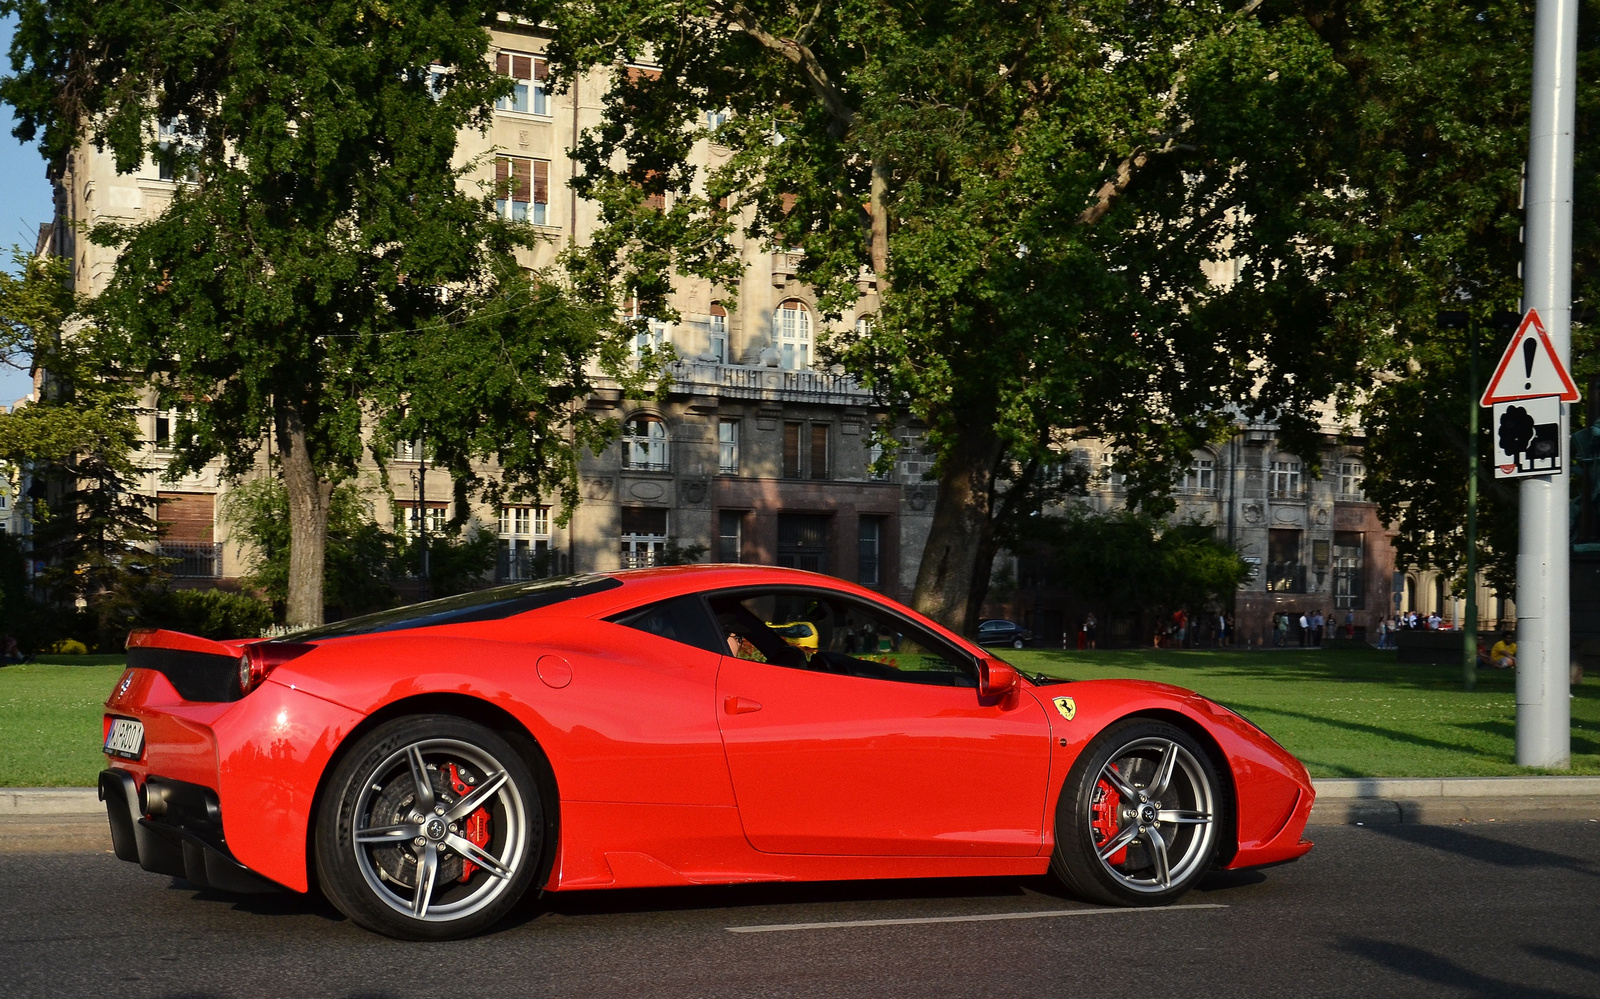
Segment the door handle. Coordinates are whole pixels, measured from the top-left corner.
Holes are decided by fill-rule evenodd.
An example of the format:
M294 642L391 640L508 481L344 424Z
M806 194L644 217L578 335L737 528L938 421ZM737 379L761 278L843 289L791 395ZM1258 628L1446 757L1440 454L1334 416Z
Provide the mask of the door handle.
M725 698L724 704L725 712L729 714L740 714L749 713L761 710L762 706L759 702L746 698L731 695Z

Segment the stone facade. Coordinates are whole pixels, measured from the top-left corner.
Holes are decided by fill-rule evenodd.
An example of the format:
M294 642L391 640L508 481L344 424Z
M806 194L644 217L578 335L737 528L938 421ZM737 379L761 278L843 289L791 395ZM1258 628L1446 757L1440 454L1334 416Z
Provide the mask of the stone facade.
M801 565L867 583L893 596L908 597L931 512L932 485L924 482L914 446L891 475L873 477L868 436L884 413L851 378L819 365L815 348L826 330L809 289L795 280L799 254L733 237L745 265L734 308L723 308L719 290L699 281L682 281L672 304L683 317L675 324L648 321L650 342L676 351L670 390L662 401L630 401L604 379L589 407L643 432L580 462L582 502L563 525L557 511L532 502L495 509L476 503L465 513L477 527L500 536L499 579L647 564L675 549L701 547L704 558ZM604 78L588 75L561 96L543 92L540 56L546 41L537 31L503 21L493 32L498 68L517 79L518 92L496 111L488 131L463 133L456 161L480 165L468 183L490 185L500 176L518 181L499 209L534 226L545 241L520 262L531 268L551 266L562 248L585 241L598 224L597 207L578 198L565 183L577 167L567 154L583 129L600 124ZM70 258L77 289L93 296L112 277L116 253L75 236L82 227L109 220L133 222L165 210L177 182L153 158L132 174L117 174L111 157L87 145L77 150L56 182L56 220L40 250ZM224 512L229 485L213 467L171 483L152 470L138 486L153 498L165 531L162 543L184 585L230 585L248 566L250 553L231 536ZM404 450L389 466L387 497L379 468L371 463L361 477L379 523L406 531L441 524L457 514L446 477ZM148 443L143 462L154 470L164 467L172 415L151 410L140 416ZM726 152L703 140L693 154L702 169L715 165ZM858 312L871 312L876 300L868 277Z

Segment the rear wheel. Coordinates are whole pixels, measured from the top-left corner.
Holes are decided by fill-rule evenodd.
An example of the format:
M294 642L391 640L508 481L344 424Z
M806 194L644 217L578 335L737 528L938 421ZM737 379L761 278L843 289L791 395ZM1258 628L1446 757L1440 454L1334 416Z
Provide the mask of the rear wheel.
M1124 906L1161 905L1178 899L1212 866L1219 822L1219 781L1206 752L1185 731L1164 722L1134 718L1111 727L1085 749L1069 774L1058 805L1052 870L1073 893L1089 900Z
M1012 643L1012 647L1019 650L1024 648L1025 643L1023 639L1019 637L1013 639Z
M451 715L419 715L392 720L364 735L339 764L329 784L329 795L319 815L314 852L321 886L333 904L355 922L378 933L409 939L451 939L479 932L502 918L531 884L543 848L543 809L535 782L523 758L502 737L484 726Z

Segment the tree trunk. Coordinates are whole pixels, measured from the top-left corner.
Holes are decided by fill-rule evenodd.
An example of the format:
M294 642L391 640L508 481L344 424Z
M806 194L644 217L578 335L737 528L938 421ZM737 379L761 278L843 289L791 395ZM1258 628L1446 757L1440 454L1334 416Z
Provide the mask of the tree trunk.
M984 560L992 561L994 553L994 526L991 514L995 471L1002 445L993 428L993 415L965 414L954 439L943 458L932 525L921 559L912 604L919 611L961 634L971 634L982 594L974 595L980 572L985 591L990 567Z
M303 417L298 404L289 404L280 413L278 424L282 473L286 490L290 531L290 552L285 622L292 626L310 626L324 623L324 569L329 503L332 485L318 477L308 449Z
M887 200L890 169L881 155L874 158L870 176L870 234L869 253L871 265L876 279L880 302L888 289L888 229Z

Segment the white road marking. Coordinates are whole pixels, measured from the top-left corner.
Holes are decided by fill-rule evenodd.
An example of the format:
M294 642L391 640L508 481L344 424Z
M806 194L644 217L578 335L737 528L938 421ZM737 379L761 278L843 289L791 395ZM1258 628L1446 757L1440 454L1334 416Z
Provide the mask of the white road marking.
M926 924L977 922L1133 913L1169 912L1183 910L1225 909L1226 904L1196 903L1155 908L1136 907L1122 908L1094 908L985 914L958 916L878 919L805 923L775 924L725 927L730 933L751 933Z

